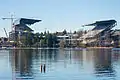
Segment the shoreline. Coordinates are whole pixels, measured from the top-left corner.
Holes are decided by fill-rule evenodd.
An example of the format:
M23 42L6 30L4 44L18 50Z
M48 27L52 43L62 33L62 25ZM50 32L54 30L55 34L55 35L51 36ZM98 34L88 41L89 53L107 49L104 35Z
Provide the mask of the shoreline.
M76 50L89 49L115 49L115 48L116 47L90 47L82 48L84 47L72 48L59 48L61 47L57 48L42 48L30 47L2 47L4 48L0 48L0 50L5 50L18 49L71 49ZM118 49L120 48L116 48L117 49Z
M86 47L89 49L111 49L116 47Z

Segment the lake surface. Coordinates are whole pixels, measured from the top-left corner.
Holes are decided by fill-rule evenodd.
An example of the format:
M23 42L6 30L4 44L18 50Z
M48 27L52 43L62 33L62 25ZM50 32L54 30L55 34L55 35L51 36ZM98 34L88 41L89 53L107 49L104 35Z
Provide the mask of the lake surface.
M28 49L24 50L0 50L0 80L120 80L120 52L118 51L114 52L110 49L93 49L85 50L87 49L79 50L72 50L66 49L68 50L56 49L47 49L31 50Z

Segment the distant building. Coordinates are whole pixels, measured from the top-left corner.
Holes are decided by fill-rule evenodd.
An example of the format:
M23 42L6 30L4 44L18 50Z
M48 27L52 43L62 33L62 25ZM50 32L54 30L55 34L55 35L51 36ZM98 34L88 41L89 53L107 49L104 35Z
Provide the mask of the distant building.
M27 26L30 25L31 25L37 22L40 22L42 20L28 19L24 18L20 18L20 19L14 21L13 26L13 28L11 32L9 32L9 41L14 42L18 42L18 41L22 43L22 40L26 38L28 36L26 35L33 32L33 30L29 27Z
M103 21L96 21L95 23L84 25L85 26L95 26L92 30L88 32L81 37L79 38L81 39L83 43L88 44L91 46L91 45L96 46L94 45L99 46L107 46L111 44L110 32L112 28L116 26L117 22L118 21L112 20L107 20Z
M112 30L111 33L112 43L114 46L115 47L120 47L120 29L116 29L118 30Z
M57 36L57 39L60 45L62 43L63 44L64 42L64 47L76 47L76 46L78 43L79 39L78 38L78 34L68 33L64 35L61 35Z

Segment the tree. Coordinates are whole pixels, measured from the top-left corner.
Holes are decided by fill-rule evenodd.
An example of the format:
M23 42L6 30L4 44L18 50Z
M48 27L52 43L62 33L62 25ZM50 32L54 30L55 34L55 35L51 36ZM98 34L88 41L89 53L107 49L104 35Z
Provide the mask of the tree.
M47 41L48 47L53 47L53 43L52 34L48 34L47 37Z
M26 33L25 45L28 46L32 46L34 43L33 38L34 40L34 34L32 33L28 33L30 32Z
M73 34L76 34L78 32L74 31Z
M82 36L84 32L81 30L77 32L79 38L80 37Z
M67 34L67 32L64 28L63 35Z
M35 33L34 36L34 42L40 42L40 33Z

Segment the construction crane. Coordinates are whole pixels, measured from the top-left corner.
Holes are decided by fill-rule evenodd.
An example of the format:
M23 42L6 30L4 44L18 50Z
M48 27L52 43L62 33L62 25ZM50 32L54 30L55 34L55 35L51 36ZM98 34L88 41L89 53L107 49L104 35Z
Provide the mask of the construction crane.
M13 27L13 20L17 18L13 18L13 15L10 16L12 17L5 17L1 19L6 20L11 20L11 31Z
M8 37L5 27L4 29L5 32L7 39Z

